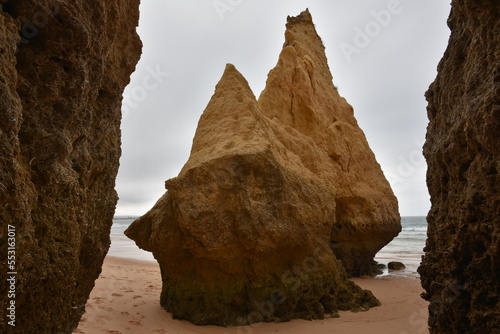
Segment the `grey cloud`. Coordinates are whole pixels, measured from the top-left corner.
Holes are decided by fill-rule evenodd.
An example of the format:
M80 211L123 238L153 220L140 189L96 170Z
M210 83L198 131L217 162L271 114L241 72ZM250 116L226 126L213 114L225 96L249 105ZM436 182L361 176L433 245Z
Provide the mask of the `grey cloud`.
M158 67L170 74L154 89L148 90L136 107L128 111L122 122L123 153L117 186L120 198L116 214L141 214L151 207L164 191L164 181L177 175L188 157L198 119L207 104L222 73L226 63L233 63L244 74L257 97L264 87L267 74L275 65L284 40L283 34L287 15L297 15L308 6L312 14L318 31L324 42L335 84L339 86L339 91L354 107L356 116L385 173L389 175L403 215L425 215L429 207L428 196L425 184L425 164L416 166L411 174L400 176L401 160L408 159L418 147L414 142L423 140L427 123L424 93L436 74L436 66L444 51L449 33L446 22L450 6L441 1L423 0L417 1L401 0L402 12L392 17L391 22L364 48L349 61L340 47L342 42L353 43L354 28L364 26L374 18L371 12L385 10L391 1L367 0L351 2L318 0L314 1L273 1L251 0L233 1L233 10L225 12L222 21L211 1L170 1L150 0L141 2L141 18L139 32L144 44L143 55L126 93L139 89L151 69Z

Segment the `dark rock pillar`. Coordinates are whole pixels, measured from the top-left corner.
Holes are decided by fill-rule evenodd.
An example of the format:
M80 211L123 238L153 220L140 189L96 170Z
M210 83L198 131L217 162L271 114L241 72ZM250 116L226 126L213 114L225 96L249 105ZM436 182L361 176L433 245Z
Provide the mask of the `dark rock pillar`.
M428 217L429 228L425 256L419 271L425 292L425 299L430 301L429 318L431 333L500 333L500 186L498 174L500 167L500 2L496 0L484 1L453 0L449 22L451 33L448 47L438 67L438 76L427 92L429 125L424 151L428 164L427 181L432 204Z
M114 189L120 154L120 126L122 93L141 53L141 43L135 30L138 23L138 0L74 1L46 0L8 1L0 0L0 236L1 279L0 290L0 333L70 333L77 326L92 288L101 270L102 262L110 244L109 233L117 199Z

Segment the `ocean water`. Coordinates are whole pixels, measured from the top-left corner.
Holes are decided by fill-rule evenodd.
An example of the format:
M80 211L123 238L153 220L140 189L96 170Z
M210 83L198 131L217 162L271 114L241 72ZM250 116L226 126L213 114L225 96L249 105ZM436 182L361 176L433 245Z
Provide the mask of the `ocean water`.
M407 268L401 271L390 271L386 269L383 275L392 275L413 276L417 276L417 269L421 261L425 244L427 228L427 223L425 217L402 217L402 232L390 243L380 250L376 255L375 260L382 264L386 264L391 261L399 261L404 263ZM111 246L108 255L118 257L149 261L155 261L152 253L139 249L134 242L124 235L125 229L133 222L135 218L119 218L114 220L111 230Z
M116 218L113 220L113 224L111 228L111 245L108 254L110 256L126 258L138 260L149 261L156 261L153 256L151 252L144 251L137 246L134 241L125 236L124 232L128 227L135 219L135 217L131 217L127 218Z
M421 258L424 254L423 249L425 246L427 235L427 224L426 217L418 216L411 217L401 217L402 230L399 235L377 253L375 259L378 262L387 265L388 262L393 261L398 261L404 263L407 268L401 271L389 271L386 269L383 275L395 275L414 276L418 275L417 269L421 262Z

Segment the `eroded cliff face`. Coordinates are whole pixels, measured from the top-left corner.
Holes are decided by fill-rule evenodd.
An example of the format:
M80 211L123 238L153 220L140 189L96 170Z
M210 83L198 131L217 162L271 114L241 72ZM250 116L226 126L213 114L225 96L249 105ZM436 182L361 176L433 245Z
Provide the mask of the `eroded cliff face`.
M120 153L121 96L141 53L141 44L135 29L138 23L138 1L111 0L107 1L14 1L0 1L0 160L1 280L14 277L16 284L1 284L0 306L3 312L14 302L15 312L15 327L8 323L14 318L3 316L0 322L0 333L70 333L77 325L110 243L109 234L117 198L114 188ZM15 263L6 268L8 247L12 247L15 238ZM15 286L15 296L9 296L8 291Z
M146 215L135 221L125 233L142 248L152 252L160 264L163 282L161 304L177 318L189 320L197 324L240 325L262 321L285 321L294 318L315 319L336 311L366 309L379 303L371 293L362 290L347 279L347 274L341 263L356 273L369 271L375 253L401 230L396 200L354 118L352 109L338 93L333 85L322 43L314 28L310 14L306 12L288 19L285 44L276 67L270 72L266 88L258 101L242 75L231 64L227 66L211 100L200 119L189 159L177 177L166 182L167 192ZM336 258L332 250L341 257L342 263Z
M419 270L423 286L426 290L425 299L430 300L429 321L431 333L500 333L500 187L498 174L500 164L500 2L494 0L477 2L454 0L448 24L452 30L448 47L438 67L438 76L427 92L429 125L424 151L428 164L427 181L432 204L428 217L428 237L423 262Z

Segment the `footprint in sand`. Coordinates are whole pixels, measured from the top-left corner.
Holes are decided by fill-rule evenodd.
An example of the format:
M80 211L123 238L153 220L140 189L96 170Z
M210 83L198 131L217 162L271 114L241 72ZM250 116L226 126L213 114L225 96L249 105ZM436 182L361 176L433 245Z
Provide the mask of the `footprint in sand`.
M97 297L95 297L91 299L96 303L94 304L100 304L104 302L102 299L103 298Z
M139 321L130 321L127 323L138 326L142 326L142 323Z
M112 296L117 297L121 297L124 295L117 293L113 293Z
M138 295L137 295L133 297L133 299L142 298L142 296Z
M121 312L121 315L130 315L129 312Z

